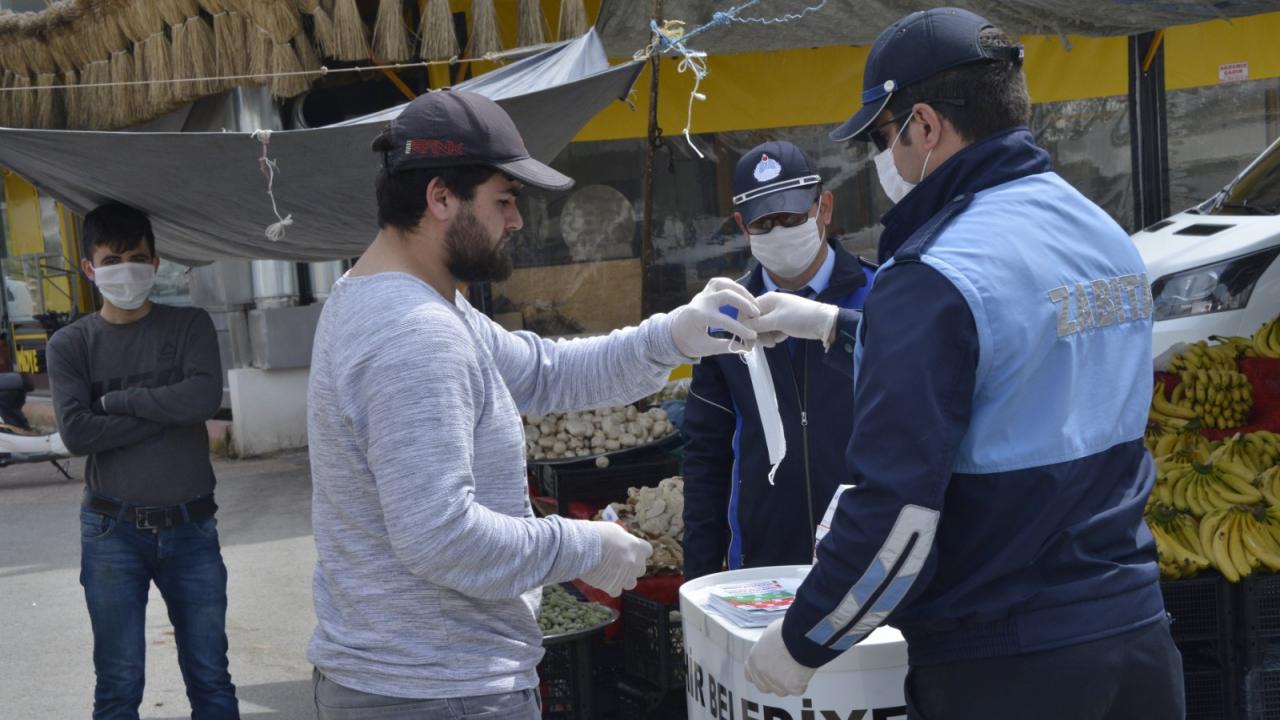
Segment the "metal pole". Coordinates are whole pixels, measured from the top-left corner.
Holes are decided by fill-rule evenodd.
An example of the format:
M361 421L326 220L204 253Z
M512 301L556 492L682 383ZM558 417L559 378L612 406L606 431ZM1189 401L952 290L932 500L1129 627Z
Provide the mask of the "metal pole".
M1135 229L1141 229L1169 215L1169 172L1166 117L1164 60L1164 50L1160 33L1145 33L1129 37L1129 104L1134 202Z
M641 314L643 318L650 315L652 292L649 270L652 262L653 250L652 241L654 201L654 165L656 145L658 141L658 117L659 57L657 51L649 58L650 80L650 88L648 126L643 169L643 209L640 258L641 276ZM662 24L663 0L654 0L654 18L658 24Z

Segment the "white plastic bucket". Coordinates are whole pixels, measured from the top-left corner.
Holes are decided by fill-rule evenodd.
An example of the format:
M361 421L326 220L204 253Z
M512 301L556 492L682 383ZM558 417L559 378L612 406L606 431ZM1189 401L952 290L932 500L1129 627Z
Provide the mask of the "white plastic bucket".
M716 585L773 579L794 588L807 576L811 566L784 566L717 573L686 583L680 589L686 659L686 691L689 720L887 720L906 717L904 686L907 669L907 646L899 631L883 626L814 674L805 696L782 698L761 692L745 679L745 660L764 628L740 628L729 620L704 609L710 589Z

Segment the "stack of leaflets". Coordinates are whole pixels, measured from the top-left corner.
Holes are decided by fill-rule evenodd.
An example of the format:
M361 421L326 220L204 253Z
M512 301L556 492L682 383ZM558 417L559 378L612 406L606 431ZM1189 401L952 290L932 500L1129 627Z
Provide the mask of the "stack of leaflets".
M741 628L765 627L784 615L795 599L794 593L775 580L764 580L723 585L710 588L707 608L730 620Z

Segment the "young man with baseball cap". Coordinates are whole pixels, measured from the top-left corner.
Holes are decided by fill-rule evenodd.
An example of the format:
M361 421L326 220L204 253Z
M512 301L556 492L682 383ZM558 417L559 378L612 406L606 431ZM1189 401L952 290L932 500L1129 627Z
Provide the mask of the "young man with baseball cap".
M316 566L313 592L318 622L307 653L315 668L315 698L320 718L539 718L536 666L543 653L537 617L542 585L579 578L616 596L642 576L651 547L613 523L534 517L527 495L522 413L539 414L635 401L660 389L673 366L729 349L729 341L710 337L708 327L722 327L751 342L755 333L718 309L731 305L745 321L757 314L753 297L728 279L713 280L690 304L604 337L553 343L526 332L508 332L471 307L455 287L460 282L501 281L512 273L506 243L522 223L515 199L524 185L563 191L573 180L530 157L511 118L493 101L472 93L439 90L413 100L374 143L384 162L376 183L380 233L355 266L335 286L322 314L315 338L308 403Z
M852 420L852 344L827 350L819 340L790 340L765 350L773 380L788 451L772 480L765 436L748 367L735 355L716 356L694 366L684 428L691 441L685 448L684 573L686 581L727 569L811 563L817 526L844 475L844 457ZM755 296L774 291L794 293L845 311L847 328L851 334L875 267L851 255L828 232L835 203L805 154L791 142L771 141L751 149L738 160L733 185L734 219L758 264L739 282Z
M882 185L896 205L882 220L881 259L858 331L853 428L848 457L854 490L844 493L815 565L784 620L768 628L748 659L747 674L760 689L780 695L802 693L814 671L889 621L907 638L911 670L906 685L908 716L936 720L1181 718L1184 713L1181 659L1171 640L1159 585L1153 540L1141 517L1155 474L1142 440L1150 394L1152 302L1144 265L1122 228L1053 172L1049 157L1024 126L1030 114L1019 48L983 18L964 10L945 8L910 14L881 33L867 59L861 109L831 137L875 142ZM763 296L757 331L803 332L831 311L797 297Z

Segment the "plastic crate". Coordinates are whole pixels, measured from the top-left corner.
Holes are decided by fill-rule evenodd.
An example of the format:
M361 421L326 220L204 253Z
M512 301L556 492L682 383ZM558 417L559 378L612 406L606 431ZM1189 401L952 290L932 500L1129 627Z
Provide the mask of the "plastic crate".
M1250 669L1243 677L1243 717L1249 720L1280 720L1280 667Z
M1239 628L1244 664L1248 668L1260 667L1267 663L1269 656L1277 655L1280 648L1280 575L1255 575L1241 581L1238 585Z
M679 462L664 451L654 455L624 463L620 462L614 463L605 468L567 464L562 465L544 464L536 466L539 485L544 494L555 499L558 513L564 515L569 503L575 501L593 501L604 502L623 501L630 487L654 487L662 480L679 474Z
M620 680L617 686L617 720L685 720L687 716L687 703L684 686L663 691L641 680L629 677Z
M596 698L597 661L601 656L603 632L607 625L603 624L594 628L544 639L545 655L537 667L542 705L542 718L554 720L594 720L598 717ZM570 584L564 582L561 586L580 599L586 599Z
M1227 653L1233 645L1235 628L1235 610L1233 600L1232 586L1220 575L1215 573L1195 578L1161 582L1161 587L1166 611L1170 617L1170 631L1174 640L1180 647L1189 643L1206 642L1219 643Z
M1232 673L1227 670L1201 670L1184 672L1184 681L1186 712L1186 720L1235 720L1239 717L1235 700L1235 682Z
M623 597L623 632L625 652L625 666L627 674L641 679L663 692L683 688L685 680L685 660L682 623L671 618L672 612L678 612L678 605L659 602L634 592L626 592Z

